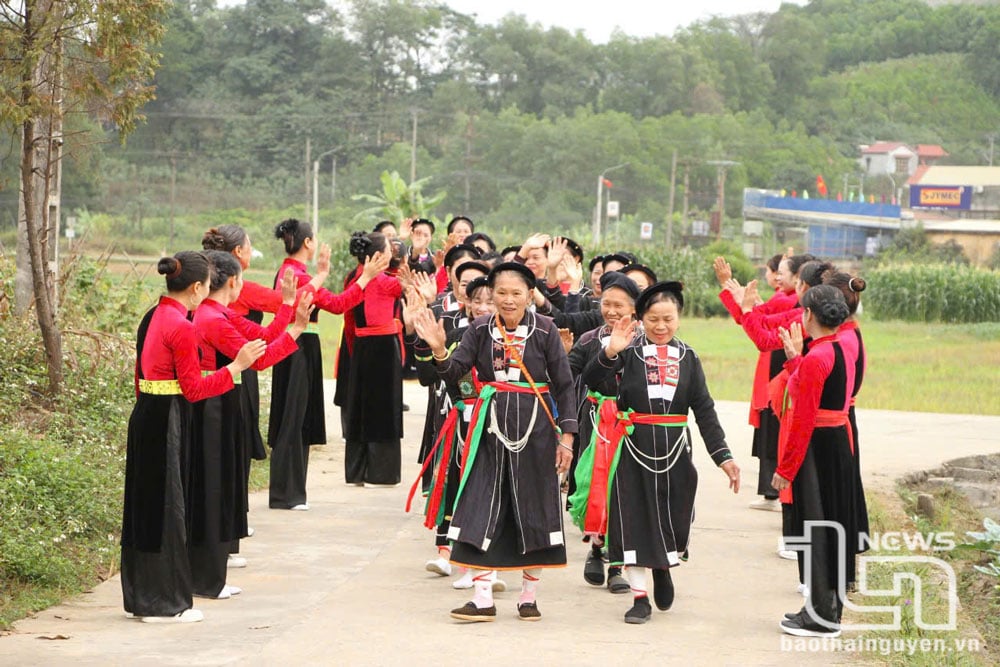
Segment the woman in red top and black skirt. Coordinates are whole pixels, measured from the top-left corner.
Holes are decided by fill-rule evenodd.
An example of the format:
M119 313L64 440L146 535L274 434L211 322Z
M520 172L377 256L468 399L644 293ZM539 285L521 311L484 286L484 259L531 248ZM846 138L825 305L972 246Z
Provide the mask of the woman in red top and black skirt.
M402 325L395 315L402 288L398 278L382 271L372 279L365 290L365 300L353 308L354 331L355 339L350 362L343 422L345 427L345 479L348 484L394 485L399 483L401 474L402 404ZM363 263L379 253L389 253L386 237L377 232L367 234L357 231L350 240L350 253Z
M137 400L129 421L122 534L121 579L125 612L146 622L194 622L202 620L201 612L192 608L192 580L186 545L186 489L192 432L192 403L233 390L235 378L266 351L264 341L247 342L226 367L204 377L199 366L197 335L188 316L209 293L210 265L203 253L187 251L159 260L158 272L166 277L167 295L142 319L137 336L136 388Z
M306 500L306 478L310 445L326 443L325 416L321 350L316 323L319 309L339 314L359 304L364 299L364 290L372 278L388 268L389 256L383 253L377 253L367 261L361 276L343 293L335 294L323 288L316 290L313 300L314 310L310 318L311 323L298 340L298 350L274 366L268 441L271 447L269 507L273 509L309 510ZM318 246L310 224L289 218L275 227L275 237L283 241L288 256L277 273L276 283L288 268L293 269L299 287L311 280L305 264L313 258Z

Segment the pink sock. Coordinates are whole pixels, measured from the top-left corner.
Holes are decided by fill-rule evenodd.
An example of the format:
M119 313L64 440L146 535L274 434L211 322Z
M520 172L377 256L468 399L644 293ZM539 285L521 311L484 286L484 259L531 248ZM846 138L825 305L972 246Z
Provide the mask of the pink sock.
M541 571L541 567L522 571L522 590L519 599L519 604L534 603L536 591Z
M474 593L472 601L476 607L481 609L495 606L494 605L492 590L492 585L494 577L494 571L490 570L476 570L477 574L473 577L474 589Z

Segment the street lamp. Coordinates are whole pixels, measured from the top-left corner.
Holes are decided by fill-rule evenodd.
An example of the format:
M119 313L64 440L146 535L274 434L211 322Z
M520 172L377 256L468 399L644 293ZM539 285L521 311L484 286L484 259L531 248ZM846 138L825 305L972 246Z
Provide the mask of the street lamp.
M628 166L630 163L627 162L604 169L597 177L597 184L596 203L594 213L592 228L592 242L595 247L599 244L601 229L602 214L601 209L602 204L603 186L605 176L612 171Z
M336 163L336 152L345 146L340 145L319 154L313 162L312 202L312 224L314 236L318 239L318 211L319 201L318 188L319 166L322 159L327 155L334 154L333 168L334 172L333 179L335 179ZM333 188L335 186L335 180L333 180Z

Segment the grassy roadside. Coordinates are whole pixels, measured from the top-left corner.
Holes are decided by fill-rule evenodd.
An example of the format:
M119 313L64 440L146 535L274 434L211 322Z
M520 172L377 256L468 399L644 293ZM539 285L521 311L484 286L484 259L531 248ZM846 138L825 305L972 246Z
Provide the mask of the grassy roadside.
M895 493L869 489L867 493L873 548L864 554L864 558L926 556L939 559L945 563L870 563L867 584L868 590L897 590L898 594L864 595L856 591L848 596L855 606L867 608L883 605L901 609L899 628L891 630L863 630L844 633L844 641L868 642L868 648L851 655L865 664L920 666L956 665L983 666L997 664L1000 638L1000 597L993 587L997 580L976 572L972 566L983 560L978 553L948 548L952 542L959 544L966 542L966 531L981 529L982 522L979 514L962 495L951 490L921 488L899 484ZM950 567L956 574L958 602L956 622L953 630L926 629L920 625L947 624L949 619L948 573L945 567ZM892 614L845 610L845 624L890 623ZM918 493L933 493L935 497L935 518L931 520L917 513L916 505ZM923 535L929 548L909 549L900 534ZM913 574L922 584L919 592L912 581L903 580L897 589L893 577L904 571Z

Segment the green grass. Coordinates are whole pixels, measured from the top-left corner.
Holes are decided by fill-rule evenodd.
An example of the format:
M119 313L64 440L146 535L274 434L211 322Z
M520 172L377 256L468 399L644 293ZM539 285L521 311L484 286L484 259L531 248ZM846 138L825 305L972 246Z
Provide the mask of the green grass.
M864 556L930 555L944 560L956 571L960 604L955 631L924 630L917 625L913 600L916 593L909 582L903 584L900 596L863 596L854 592L849 597L856 606L871 607L879 605L897 606L902 609L900 630L850 632L844 638L862 636L894 647L886 653L863 653L856 656L866 663L893 665L995 665L991 650L998 638L997 615L1000 601L992 589L994 580L976 572L971 566L982 559L979 554L969 551L902 552L875 548ZM900 485L895 494L869 490L867 496L872 536L897 531L927 535L952 532L957 543L964 542L965 531L980 527L979 515L963 496L949 489L929 489ZM938 568L927 564L907 564L905 569L918 575L924 583L922 617L926 623L944 623L948 620L947 581ZM877 565L869 567L868 588L893 588L893 574L901 569L894 563L891 567ZM916 513L917 493L934 493L936 518L932 521ZM917 642L940 640L944 642L945 652L936 651L908 653L899 642ZM860 614L846 610L844 623L884 623L892 620L888 614Z
M857 402L858 408L928 412L1000 415L1000 323L964 324L934 324L862 320L862 329L868 355L868 369ZM713 397L719 400L748 400L757 356L756 349L738 326L730 320L684 318L678 336L694 348L700 356Z

